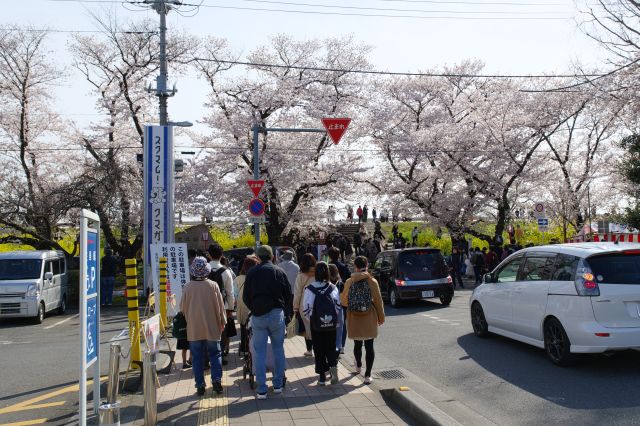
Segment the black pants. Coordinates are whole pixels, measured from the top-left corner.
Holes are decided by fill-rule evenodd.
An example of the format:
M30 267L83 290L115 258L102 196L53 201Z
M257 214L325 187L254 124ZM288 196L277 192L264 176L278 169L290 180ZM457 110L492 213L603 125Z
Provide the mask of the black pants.
M354 356L356 363L357 367L362 367L362 350L363 342L365 347L366 353L365 360L366 362L365 377L370 377L375 356L374 347L374 339L369 339L364 341L360 340L354 340Z
M312 339L306 339L305 337L305 342L307 351L311 351L313 348ZM313 337L313 332L312 335Z
M312 331L312 337L315 362L315 372L318 374L323 374L329 371L330 367L337 367L336 336L336 330L331 331L317 332Z

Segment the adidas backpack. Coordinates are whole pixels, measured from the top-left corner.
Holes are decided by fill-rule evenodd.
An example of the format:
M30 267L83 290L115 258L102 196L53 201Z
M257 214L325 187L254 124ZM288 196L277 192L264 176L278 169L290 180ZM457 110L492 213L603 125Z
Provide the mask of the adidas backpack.
M307 287L315 296L313 307L313 309L310 320L311 329L316 332L329 331L334 331L337 329L338 311L336 304L332 296L335 286L332 284L327 284L321 288L317 288L312 285Z
M368 312L372 304L372 296L369 284L367 280L360 280L362 281L353 282L349 288L348 297L348 311L355 313L364 313Z

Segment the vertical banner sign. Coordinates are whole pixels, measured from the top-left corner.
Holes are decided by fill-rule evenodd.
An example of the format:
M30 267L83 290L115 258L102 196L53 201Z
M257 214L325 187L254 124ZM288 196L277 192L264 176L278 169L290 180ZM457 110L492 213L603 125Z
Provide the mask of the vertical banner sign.
M187 243L176 243L172 244L152 244L150 247L152 279L153 289L156 294L159 294L159 259L163 257L167 259L167 280L168 316L174 316L179 310L183 287L189 280L187 248ZM159 297L156 297L155 301L156 305L156 312L160 312Z
M80 289L81 363L80 380L79 387L80 391L79 398L80 422L82 426L86 425L86 405L87 393L86 389L87 375L87 369L93 365L93 397L94 413L97 414L100 401L100 355L99 351L100 341L100 328L99 324L100 318L99 300L100 286L100 238L99 229L100 223L98 215L88 210L82 210L80 222Z
M144 252L145 259L144 266L144 278L145 288L150 288L152 284L150 267L151 263L150 245L170 243L174 241L174 166L173 143L173 128L169 126L145 126L144 153Z

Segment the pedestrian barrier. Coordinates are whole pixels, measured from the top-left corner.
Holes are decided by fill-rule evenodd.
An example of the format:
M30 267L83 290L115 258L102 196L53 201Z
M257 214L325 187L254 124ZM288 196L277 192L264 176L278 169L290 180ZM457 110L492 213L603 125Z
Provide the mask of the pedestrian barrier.
M157 404L156 385L157 381L156 370L156 364L153 353L149 351L145 351L144 356L143 368L144 384L143 388L144 398L144 426L155 426L157 423Z
M162 321L162 329L165 330L166 329L165 325L168 324L167 319L167 293L166 289L167 285L167 258L161 257L159 260L159 299L160 313Z
M120 344L116 342L112 342L110 348L109 368L107 390L107 399L106 404L101 405L99 408L99 424L102 426L120 426L120 402L117 400L119 391L119 365L121 354L121 349Z
M125 263L126 267L126 277L127 299L130 345L131 343L129 368L142 369L142 357L140 345L140 322L138 300L137 275L136 259L126 259Z

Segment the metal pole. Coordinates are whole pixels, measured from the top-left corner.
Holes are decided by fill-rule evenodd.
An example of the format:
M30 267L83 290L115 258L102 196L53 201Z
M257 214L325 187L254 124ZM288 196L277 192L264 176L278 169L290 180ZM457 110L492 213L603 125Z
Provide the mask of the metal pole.
M144 426L155 426L157 423L157 411L156 388L156 364L154 358L154 354L149 351L145 351L144 356L143 368L144 384L143 388L144 398Z
M256 120L253 126L253 167L254 179L259 180L259 133L260 127ZM254 224L255 243L256 249L260 246L260 223Z
M166 46L166 15L170 7L163 1L156 1L156 10L160 16L160 21L159 34L160 38L159 65L159 74L157 78L157 93L159 100L159 122L161 126L166 126L168 122L167 101L168 96L167 89L167 69Z
M109 365L108 380L107 393L106 397L107 399L107 403L116 403L119 391L119 365L121 350L121 345L117 342L112 342L110 346L110 352Z
M79 422L80 426L86 426L86 412L87 396L86 392L87 378L85 357L86 339L87 328L86 323L86 297L87 287L85 279L80 279L80 321L81 335L80 363L79 403ZM86 241L88 222L87 218L81 216L80 223L80 242L81 246L80 255L80 277L87 277L86 264L87 257L86 250Z
M588 184L587 188L588 208L589 228L589 233L591 236L592 232L591 211L590 192L590 187Z

